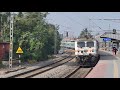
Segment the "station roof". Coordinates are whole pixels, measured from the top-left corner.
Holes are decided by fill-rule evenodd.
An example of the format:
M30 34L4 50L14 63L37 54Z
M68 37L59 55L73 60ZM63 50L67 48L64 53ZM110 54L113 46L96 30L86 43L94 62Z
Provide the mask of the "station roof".
M94 38L90 38L88 39L84 38L80 38L80 39L75 40L78 41L89 41L96 40Z
M112 32L106 32L99 37L101 38L109 38L113 39L120 40L120 33L113 34Z

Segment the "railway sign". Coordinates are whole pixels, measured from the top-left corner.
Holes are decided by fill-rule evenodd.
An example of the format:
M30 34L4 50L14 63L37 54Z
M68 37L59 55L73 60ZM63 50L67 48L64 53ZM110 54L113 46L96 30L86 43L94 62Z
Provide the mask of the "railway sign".
M21 48L19 47L16 53L22 54L23 52Z
M111 41L111 38L103 38L103 41Z

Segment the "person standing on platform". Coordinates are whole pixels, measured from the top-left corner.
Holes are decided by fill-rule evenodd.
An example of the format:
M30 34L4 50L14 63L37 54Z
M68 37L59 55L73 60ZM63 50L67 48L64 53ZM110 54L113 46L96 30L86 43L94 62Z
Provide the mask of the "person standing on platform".
M116 47L114 47L114 52L115 56L116 54L118 50L117 51Z
M112 47L112 52L114 56L114 47Z

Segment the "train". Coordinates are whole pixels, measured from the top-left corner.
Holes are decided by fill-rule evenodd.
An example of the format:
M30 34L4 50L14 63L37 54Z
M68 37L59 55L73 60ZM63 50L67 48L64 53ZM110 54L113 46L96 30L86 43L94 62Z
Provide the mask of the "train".
M94 67L96 65L100 58L99 47L99 43L96 39L90 38L92 39L80 38L82 39L73 40L63 41L61 42L61 46L63 53L70 52L74 53L75 55L76 61L82 66L87 66Z
M76 59L79 63L81 66L87 66L94 67L96 65L100 58L99 47L99 42L96 40L92 38L93 39L80 39L75 41L75 53Z
M61 46L60 44L61 49L59 51L60 54L67 53L71 53L72 52L73 53L75 49L75 40L70 40L64 41L65 40L61 41Z
M61 46L60 44L61 48L71 49L75 49L75 40L70 40L68 41L61 41Z

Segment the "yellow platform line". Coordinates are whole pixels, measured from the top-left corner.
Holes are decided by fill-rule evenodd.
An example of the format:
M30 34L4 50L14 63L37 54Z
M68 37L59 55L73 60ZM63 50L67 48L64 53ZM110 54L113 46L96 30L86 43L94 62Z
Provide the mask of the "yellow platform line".
M114 78L119 78L118 67L118 66L115 60L114 61Z

